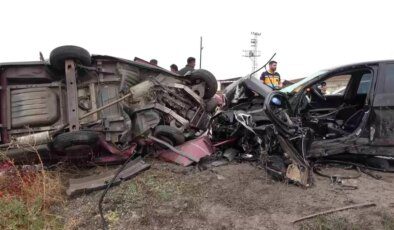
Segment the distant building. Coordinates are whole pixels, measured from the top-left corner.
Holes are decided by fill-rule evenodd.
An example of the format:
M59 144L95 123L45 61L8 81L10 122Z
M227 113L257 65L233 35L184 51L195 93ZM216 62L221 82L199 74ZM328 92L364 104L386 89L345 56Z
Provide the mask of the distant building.
M218 80L218 91L221 92L229 85L234 82L240 79L242 77L235 77L237 78L232 78L220 80Z

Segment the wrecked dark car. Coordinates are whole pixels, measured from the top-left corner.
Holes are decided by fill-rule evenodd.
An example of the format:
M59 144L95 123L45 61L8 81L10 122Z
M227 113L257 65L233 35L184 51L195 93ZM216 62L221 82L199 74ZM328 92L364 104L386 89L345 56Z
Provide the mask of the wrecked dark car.
M131 61L110 56L91 55L85 49L74 46L61 46L51 52L49 61L6 63L0 64L1 104L0 126L1 134L0 146L6 157L17 161L26 161L30 162L40 156L42 160L54 161L78 159L98 164L122 162L133 153L137 145L144 146L152 143L151 136L175 146L200 135L205 131L214 108L212 99L217 89L216 79L209 71L201 69L192 71L186 76L181 76L154 65L139 61Z
M393 171L394 150L393 145L393 118L392 105L394 98L391 92L394 82L394 61L381 61L348 65L318 72L280 91L258 90L263 88L262 84L258 87L259 81L246 76L225 92L224 96L229 106L213 118L211 131L214 138L228 141L223 151L236 147L244 158L246 153L251 158L256 158L263 162L269 172L278 177L286 178L306 186L313 183L311 173L317 163L330 163L347 164L368 169L384 171ZM324 90L320 88L323 81L329 88Z

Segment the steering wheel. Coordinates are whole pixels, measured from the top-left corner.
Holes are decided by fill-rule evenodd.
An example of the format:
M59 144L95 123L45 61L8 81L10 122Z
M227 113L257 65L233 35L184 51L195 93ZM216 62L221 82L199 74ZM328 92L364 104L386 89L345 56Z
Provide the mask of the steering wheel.
M321 90L317 88L317 85L315 85L311 87L311 89L312 93L316 95L316 96L322 100L324 100L325 102L326 98L325 95L320 91Z

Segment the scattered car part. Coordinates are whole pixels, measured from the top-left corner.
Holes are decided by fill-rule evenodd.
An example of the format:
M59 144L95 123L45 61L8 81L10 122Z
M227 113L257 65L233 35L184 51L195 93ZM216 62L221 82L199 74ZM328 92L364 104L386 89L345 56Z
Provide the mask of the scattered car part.
M203 135L195 139L188 141L183 144L176 147L178 149L172 148L166 149L158 151L159 157L167 161L174 162L183 166L188 166L195 162L199 162L203 158L209 156L214 153L214 149L210 140L208 136Z
M102 189L108 186L111 179L114 178L116 179L111 183L111 186L121 182L122 181L130 179L135 176L139 173L150 168L150 164L147 163L140 158L135 159L137 160L133 160L126 164L123 170L117 175L116 174L121 167L106 172L98 175L94 175L80 178L76 179L69 179L69 185L66 191L68 196L73 196L79 194Z
M225 150L223 154L223 157L227 159L230 162L234 160L236 156L239 152L239 150L233 148L229 148Z
M345 210L351 209L369 207L373 207L377 205L374 203L364 203L362 204L358 204L346 206L345 207L337 208L329 210L316 213L300 218L293 221L292 222L293 224L304 220L313 218L319 216L328 214Z
M309 182L310 181L309 176L309 172L303 168L296 164L291 164L287 166L286 177L287 178L294 182L299 183L299 184L307 187L311 185Z

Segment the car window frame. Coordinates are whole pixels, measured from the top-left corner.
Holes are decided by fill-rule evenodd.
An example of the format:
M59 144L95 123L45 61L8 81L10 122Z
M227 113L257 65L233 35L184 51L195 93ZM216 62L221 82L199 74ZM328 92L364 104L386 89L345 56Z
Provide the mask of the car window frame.
M369 84L365 93L363 92L364 93L359 93L360 88L363 82L363 78L365 75L362 76L359 83L356 94L359 95L367 94L370 92L368 92L372 84L373 78L373 73L372 71L371 76L368 82L369 82Z
M354 77L350 74L344 74L338 73L340 74L335 74L328 77L323 80L320 80L326 82L327 84L327 80L335 77L344 76L349 76L343 92L342 94L326 94L325 97L332 97L330 96L337 97L344 97L344 96L347 92L349 85L350 82L352 77ZM316 83L314 84L316 84L320 83L318 82ZM313 86L314 85L310 86L313 87Z
M376 107L394 106L394 100L388 100L392 97L394 97L394 92L390 93L388 93L384 91L386 83L386 70L389 64L390 65L394 65L394 62L386 62L384 63L380 63L379 67L378 78L377 76L377 81L375 84L375 88L373 102L373 106Z

